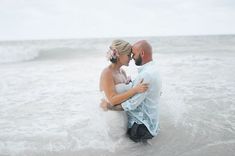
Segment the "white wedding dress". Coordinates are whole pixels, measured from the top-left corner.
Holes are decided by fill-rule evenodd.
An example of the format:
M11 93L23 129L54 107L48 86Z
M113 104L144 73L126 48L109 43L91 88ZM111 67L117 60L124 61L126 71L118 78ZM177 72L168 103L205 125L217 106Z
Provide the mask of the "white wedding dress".
M122 111L109 111L111 110L104 112L104 115L105 119L108 129L108 134L110 138L114 141L118 141L119 140L125 136L127 131L127 117L126 112ZM132 84L130 83L128 84L122 83L115 85L116 92L118 93L122 93L128 90L132 87ZM107 97L106 99L103 91L102 93L104 98L107 100Z

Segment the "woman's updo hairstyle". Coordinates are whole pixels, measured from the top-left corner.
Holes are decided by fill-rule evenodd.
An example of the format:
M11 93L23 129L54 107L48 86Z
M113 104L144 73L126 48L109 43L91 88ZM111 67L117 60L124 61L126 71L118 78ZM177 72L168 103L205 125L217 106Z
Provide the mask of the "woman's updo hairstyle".
M109 51L107 52L107 56L108 60L112 62L112 63L116 63L119 56L120 55L126 54L130 54L132 50L132 47L130 43L123 40L114 40L111 45Z

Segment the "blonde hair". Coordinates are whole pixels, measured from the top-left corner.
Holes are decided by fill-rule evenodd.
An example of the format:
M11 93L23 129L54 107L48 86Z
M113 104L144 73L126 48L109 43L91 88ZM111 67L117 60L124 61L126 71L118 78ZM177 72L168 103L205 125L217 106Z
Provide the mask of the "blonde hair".
M130 54L132 50L132 47L130 43L123 40L117 39L119 40L114 40L111 45L110 48L110 49L115 50L117 50L120 55L125 54Z
M121 55L126 54L130 54L132 51L132 47L130 43L123 40L114 40L111 45L109 51L108 51L106 56L108 59L109 60L113 63L116 63L117 61L118 56Z

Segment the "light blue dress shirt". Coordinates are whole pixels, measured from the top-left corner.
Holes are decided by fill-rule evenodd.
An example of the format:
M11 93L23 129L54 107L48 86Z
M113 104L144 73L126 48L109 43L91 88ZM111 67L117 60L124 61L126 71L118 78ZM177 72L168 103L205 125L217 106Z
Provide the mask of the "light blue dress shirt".
M145 83L149 83L149 87L147 91L146 92L137 94L128 100L124 102L121 104L123 108L127 113L128 117L128 128L131 128L135 121L138 124L144 124L148 129L150 133L154 136L156 136L160 130L159 125L159 103L161 91L162 84L160 76L157 70L156 64L153 60L141 66L138 70L138 75L136 78L133 82L133 86L137 85L143 78Z

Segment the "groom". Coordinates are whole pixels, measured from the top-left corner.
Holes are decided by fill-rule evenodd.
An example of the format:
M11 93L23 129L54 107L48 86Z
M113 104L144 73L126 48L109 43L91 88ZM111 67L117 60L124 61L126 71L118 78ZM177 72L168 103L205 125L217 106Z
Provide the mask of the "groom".
M133 53L132 57L134 60L136 65L141 67L138 70L138 75L133 82L133 86L137 85L141 80L144 80L144 83L148 83L149 87L146 92L137 94L131 98L120 104L114 106L110 104L105 101L102 102L107 105L102 104L103 108L106 105L109 110L123 110L127 112L128 118L128 130L127 135L128 133L129 138L135 142L146 141L149 139L151 139L159 133L159 102L161 91L161 79L154 62L152 58L152 47L147 41L143 40L134 44L132 48L132 53Z

